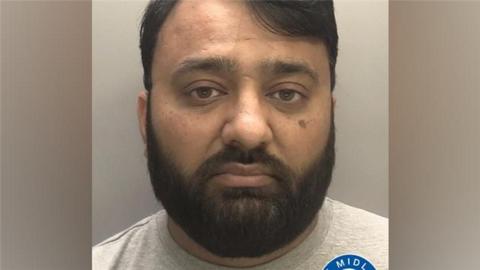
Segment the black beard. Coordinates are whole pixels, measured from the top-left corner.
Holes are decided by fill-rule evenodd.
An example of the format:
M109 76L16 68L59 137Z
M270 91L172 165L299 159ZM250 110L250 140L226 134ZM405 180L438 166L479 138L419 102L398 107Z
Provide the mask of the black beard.
M332 109L329 137L325 148L308 169L298 176L286 165L274 156L267 154L263 148L257 148L246 152L233 146L226 146L224 150L207 159L191 176L187 176L176 166L155 135L152 125L150 97L148 99L146 132L147 136L148 167L155 196L162 203L168 214L184 231L190 238L215 255L223 257L258 257L272 252L288 244L298 236L311 224L322 205L330 183L335 160L335 132ZM267 189L259 188L233 188L213 186L208 183L215 170L229 162L236 162L245 164L252 163L258 164L270 169L274 173L275 183Z

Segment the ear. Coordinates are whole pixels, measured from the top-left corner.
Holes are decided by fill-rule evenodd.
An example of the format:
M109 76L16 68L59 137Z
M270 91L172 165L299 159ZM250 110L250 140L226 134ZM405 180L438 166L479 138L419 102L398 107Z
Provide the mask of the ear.
M146 132L147 114L148 94L146 90L143 90L138 94L137 99L137 113L139 128L143 141L146 145Z

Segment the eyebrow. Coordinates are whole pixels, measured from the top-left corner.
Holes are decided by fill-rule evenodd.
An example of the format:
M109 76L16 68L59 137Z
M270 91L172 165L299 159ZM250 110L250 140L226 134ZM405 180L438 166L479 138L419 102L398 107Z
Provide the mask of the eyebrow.
M235 73L238 69L238 63L232 59L218 56L219 57L213 56L215 57L197 58L189 58L185 60L180 63L178 68L174 71L172 77L177 78L183 75L193 72L200 71L216 73Z
M315 83L319 83L319 77L317 73L311 68L310 68L308 64L301 61L295 60L290 60L286 61L282 60L273 59L267 60L261 63L261 70L267 70L274 75L281 75L300 74L304 74L310 77Z
M219 56L215 56L211 57L198 57L188 58L180 63L178 68L173 72L172 78L178 78L186 74L198 71L229 74L238 72L239 64L236 60L230 58ZM281 75L304 74L310 77L315 83L319 83L319 76L308 64L302 61L294 60L269 59L261 62L260 65L260 70L267 72L273 75Z

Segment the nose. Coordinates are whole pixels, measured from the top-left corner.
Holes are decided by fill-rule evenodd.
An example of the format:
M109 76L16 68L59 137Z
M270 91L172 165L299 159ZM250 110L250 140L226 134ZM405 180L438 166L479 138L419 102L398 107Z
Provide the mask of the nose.
M222 131L222 139L224 144L236 146L241 148L246 151L254 149L258 147L264 147L272 140L272 131L268 122L266 109L262 108L262 104L257 94L253 90L252 92L244 94L238 97L235 104L229 109L226 119L227 119Z

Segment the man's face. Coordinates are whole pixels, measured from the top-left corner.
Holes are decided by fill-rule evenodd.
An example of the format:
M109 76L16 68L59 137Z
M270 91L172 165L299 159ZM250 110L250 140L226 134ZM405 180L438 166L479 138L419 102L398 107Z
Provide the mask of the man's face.
M149 168L156 196L161 200L169 215L190 237L215 254L228 257L259 256L272 251L288 243L308 226L321 205L329 184L334 161L334 133L328 57L325 46L318 40L280 36L267 31L255 21L246 5L240 1L181 1L171 12L159 34L152 69L153 88L148 96L140 96L140 111L143 133L148 145Z

